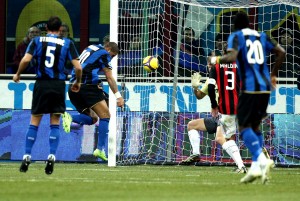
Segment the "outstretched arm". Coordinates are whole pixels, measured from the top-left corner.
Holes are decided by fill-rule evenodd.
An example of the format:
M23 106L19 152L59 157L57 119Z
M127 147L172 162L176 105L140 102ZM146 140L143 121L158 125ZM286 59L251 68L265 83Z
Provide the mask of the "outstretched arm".
M282 64L285 59L286 53L284 49L278 44L273 48L272 52L273 50L273 52L276 56L276 60L274 66L272 68L271 77L271 81L273 88L276 88L277 77L278 71Z
M203 99L201 98L205 97L206 94L204 93L200 90L199 89L199 85L200 87L202 83L199 81L201 81L201 77L203 77L199 74L201 73L194 73L191 77L191 84L194 91L194 93L197 99Z
M111 90L112 90L117 99L117 106L119 107L123 107L124 103L124 99L123 98L118 90L117 84L112 74L112 71L108 68L104 68L103 70L105 74L107 80Z
M78 60L76 59L74 59L71 61L74 67L75 71L76 79L74 83L72 85L71 90L74 92L78 92L80 90L81 82L82 72L82 68Z
M215 89L216 83L216 70L214 66L212 66L209 74L208 85L208 93L211 103L211 113L213 117L216 117L218 114L218 103L216 99L216 93Z
M18 69L16 73L13 77L13 81L15 82L19 82L20 80L20 76L24 70L25 70L32 59L34 57L31 54L27 53L26 53L20 62Z
M219 63L217 64L222 63L231 63L235 61L236 61L238 55L238 51L235 49L228 49L226 54L222 56L217 56L209 57L208 60L209 64L214 64L212 65Z

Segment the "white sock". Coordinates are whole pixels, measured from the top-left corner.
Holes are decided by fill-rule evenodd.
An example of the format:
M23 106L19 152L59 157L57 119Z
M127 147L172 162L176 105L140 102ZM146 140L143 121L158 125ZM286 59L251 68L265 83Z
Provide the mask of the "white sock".
M24 155L23 156L23 160L27 157L29 157L29 160L31 160L31 155L27 154L26 154Z
M264 153L262 152L261 152L257 159L258 163L262 164L266 164L267 160L267 159Z
M192 153L195 154L200 154L200 136L198 131L194 129L189 131L188 132L189 139L192 147Z
M252 171L260 171L260 167L258 161L252 161L250 169Z
M48 159L52 158L54 162L56 159L55 155L51 154L49 154L48 157Z
M231 157L234 161L240 170L244 165L239 151L239 149L235 141L233 140L228 140L230 141L226 141L222 146L222 147Z

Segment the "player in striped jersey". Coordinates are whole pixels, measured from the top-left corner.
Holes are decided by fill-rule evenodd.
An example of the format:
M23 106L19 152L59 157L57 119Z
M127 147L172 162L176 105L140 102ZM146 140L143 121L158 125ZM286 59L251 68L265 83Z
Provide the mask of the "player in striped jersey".
M219 120L216 135L216 140L222 147L231 157L233 159L237 166L236 172L241 173L246 173L247 171L246 167L245 167L240 154L239 149L235 141L236 127L236 117L237 111L236 106L237 106L239 90L240 86L239 78L237 72L238 71L237 66L235 62L231 63L217 64L211 67L209 74L208 94L211 100L212 116L216 117L219 116ZM216 100L215 91L217 85L219 96L218 101ZM227 52L224 49L223 52Z
M29 128L26 134L26 138L25 153L20 169L21 172L27 172L31 159L31 151L36 139L38 128L44 114L50 113L50 133L49 137L50 147L50 153L47 160L45 170L45 174L52 174L55 160L55 154L59 143L60 131L59 133L60 117L66 110L65 99L65 84L66 76L64 73L64 65L66 60L70 60L74 66L76 76L72 85L71 84L71 89L74 93L79 91L80 87L82 69L78 59L78 54L73 43L68 39L59 37L59 29L62 23L59 17L55 16L49 18L47 25L47 35L45 36L35 37L30 43L23 58L20 63L17 73L12 77L15 82L20 82L20 75L26 68L32 59L37 59L36 74L36 79L33 91L33 94L31 110L31 119Z
M113 42L107 42L103 47L101 44L88 46L81 54L79 58L83 69L81 90L77 93L75 93L69 88L68 92L70 100L80 114L71 116L66 111L63 117L63 125L66 132L70 132L70 126L72 121L78 123L90 125L96 122L99 117L98 138L97 149L93 153L93 155L105 161L108 161L104 149L108 134L108 127L110 119L110 114L108 106L106 102L107 97L102 88L102 81L99 77L98 73L102 71L104 72L107 81L117 100L117 106L121 108L124 104L124 100L119 91L115 80L112 75L111 59L119 53L119 49L117 44ZM70 81L71 82L75 81L75 75L73 71ZM97 116L93 117L94 112Z
M218 125L219 119L219 115L217 114L212 117L195 119L189 122L187 128L188 132L188 136L192 147L192 154L187 158L179 163L181 165L189 165L199 161L200 159L200 138L199 131L206 131L210 134L216 133L216 139L217 143L221 144L226 151L234 160L237 166L237 167L234 171L238 173L246 173L247 171L244 165L240 155L239 150L234 140L229 140L230 138L234 139L234 135L236 130L235 120L233 127L234 127L233 132L228 132L225 137L221 132L221 128ZM209 88L211 80L208 78L204 84L202 85L201 89L199 89L201 77L200 73L194 73L191 80L194 91L195 96L199 99L203 98L209 94ZM218 105L218 101L220 100L219 95L218 86L214 84L213 90L215 103ZM211 71L212 65L208 64L209 71ZM225 138L229 139L227 143ZM212 51L211 54L215 54Z
M234 19L234 25L235 31L229 36L227 54L221 57L210 57L210 63L224 63L236 61L239 70L239 74L241 81L241 89L238 104L238 112L237 116L238 120L239 130L245 144L251 153L252 155L252 164L246 176L241 179L241 183L248 183L253 181L260 177L263 184L267 181L270 170L274 165L274 161L266 158L262 151L263 137L259 127L261 121L267 114L266 112L271 91L276 85L276 76L281 65L285 58L285 52L283 48L274 41L271 41L267 35L262 32L260 33L255 30L249 28L249 19L246 13L242 12L238 12ZM271 76L267 64L267 56L271 51L276 54L276 61L272 69Z

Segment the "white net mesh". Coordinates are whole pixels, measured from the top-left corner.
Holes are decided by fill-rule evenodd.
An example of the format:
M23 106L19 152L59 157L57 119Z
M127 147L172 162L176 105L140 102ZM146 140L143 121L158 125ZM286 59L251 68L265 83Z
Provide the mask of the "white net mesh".
M210 102L208 97L198 101L194 96L190 81L190 77L193 72L200 72L203 77L207 76L206 57L213 51L217 54L221 54L223 45L231 31L232 17L239 9L247 12L250 18L251 27L257 30L266 32L269 36L281 44L287 50L287 59L279 75L280 84L272 94L269 106L269 117L263 121L262 128L265 138L265 144L271 157L276 160L276 164L300 165L300 134L297 128L300 123L299 115L300 109L298 102L300 91L296 88L299 71L299 60L300 50L299 45L300 32L299 1L243 0L238 1L224 0L194 0L188 1L164 0L141 1L119 0L119 43L121 50L118 61L119 65L118 73L121 78L123 94L126 102L125 111L118 111L117 152L117 164L156 163L177 163L189 156L191 152L191 147L187 133L187 123L193 119L208 117L210 110ZM214 136L205 132L200 132L200 146L201 160L199 164L232 164L233 162L215 141ZM158 58L160 66L155 72L148 73L143 69L142 60L147 56L154 56ZM239 146L244 161L249 162L251 157L243 143L237 136L236 141ZM271 67L275 57L270 55L269 62Z

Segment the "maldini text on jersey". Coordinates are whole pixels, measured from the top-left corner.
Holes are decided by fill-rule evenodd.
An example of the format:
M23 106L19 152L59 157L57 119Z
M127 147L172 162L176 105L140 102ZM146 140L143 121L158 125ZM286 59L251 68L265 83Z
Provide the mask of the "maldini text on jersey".
M228 63L226 64L220 64L220 68L238 68L236 63Z

